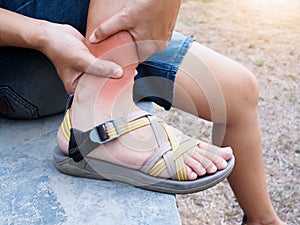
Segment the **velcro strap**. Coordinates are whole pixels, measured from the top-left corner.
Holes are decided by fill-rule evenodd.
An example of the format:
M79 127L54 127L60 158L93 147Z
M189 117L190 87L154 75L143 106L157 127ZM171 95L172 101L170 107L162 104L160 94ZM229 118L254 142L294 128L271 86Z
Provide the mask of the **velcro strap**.
M69 155L75 162L79 162L80 161L92 151L101 144L97 143L95 143L90 140L89 135L90 131L84 132L72 128L70 132L71 134L69 144Z
M100 145L113 140L117 138L121 135L125 134L131 131L150 124L149 120L145 116L151 115L146 112L135 112L137 113L132 113L125 117L123 117L117 120L110 120L100 124L89 131L83 132L73 128L70 129L69 150L69 156L76 162L80 161L93 150Z
M69 156L76 162L82 161L83 157L81 154L75 138L74 133L72 128L70 131L69 149Z

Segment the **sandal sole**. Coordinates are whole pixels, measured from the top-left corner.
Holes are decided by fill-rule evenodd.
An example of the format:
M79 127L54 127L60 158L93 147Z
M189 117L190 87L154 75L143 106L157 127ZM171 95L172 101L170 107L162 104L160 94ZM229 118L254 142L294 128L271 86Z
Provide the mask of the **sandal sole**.
M179 181L156 177L151 176L140 171L100 160L86 157L85 159L79 162L76 162L71 158L65 155L57 146L53 152L53 157L55 165L58 171L69 175L100 180L108 180L128 184L140 188L153 191L170 194L189 194L205 190L223 181L231 172L234 166L235 161L234 156L228 161L228 165L224 170L220 170L213 174L204 176L192 181Z

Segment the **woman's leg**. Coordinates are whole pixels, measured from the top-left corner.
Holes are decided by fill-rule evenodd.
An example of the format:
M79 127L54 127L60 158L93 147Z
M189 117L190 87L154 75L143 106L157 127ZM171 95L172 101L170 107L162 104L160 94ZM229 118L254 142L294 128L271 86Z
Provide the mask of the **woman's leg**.
M101 122L114 118L125 116L130 112L141 110L135 106L132 98L133 86L133 79L138 61L136 53L135 45L129 33L124 31L119 33L100 43L95 45L87 44L93 54L103 58L115 61L124 67L124 74L122 78L118 79L109 79L90 76L86 74L81 77L77 86L71 110L71 117L72 127L82 130L86 130L90 129ZM152 153L157 150L157 143L151 129L147 126L131 132L116 140L99 147L88 156L134 168L139 168ZM224 169L226 166L226 160L231 157L231 148L216 148L214 153L206 151L208 144L202 143L184 155L188 175L188 179L196 179L198 175L202 175L206 173L214 173L218 169ZM90 7L87 30L88 37L95 26L111 14L118 10L121 5L120 1L113 2L108 0L104 1L99 1L95 0L90 2ZM59 128L58 135L58 144L65 154L68 154L68 143L62 134L62 132ZM180 137L181 133L177 131L177 136Z
M197 116L214 122L213 131L213 143L222 146L231 146L234 152L236 159L236 164L234 169L228 179L240 205L247 216L247 224L282 224L274 211L269 197L264 170L260 129L258 118L258 85L253 75L245 68L233 61L195 42L186 55L182 63L176 78L174 98L174 106Z

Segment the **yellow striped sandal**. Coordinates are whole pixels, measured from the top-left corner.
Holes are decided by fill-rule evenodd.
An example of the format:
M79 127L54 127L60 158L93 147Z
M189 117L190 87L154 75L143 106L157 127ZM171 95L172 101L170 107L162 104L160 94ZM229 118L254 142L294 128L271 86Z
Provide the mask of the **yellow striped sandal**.
M175 194L183 194L192 193L204 190L213 186L220 182L228 176L232 170L234 165L234 156L228 161L228 165L225 169L220 170L213 174L203 176L191 181L188 180L183 157L184 153L200 143L200 140L193 139L184 135L179 144L172 129L162 120L144 111L136 112L132 113L125 117L120 118L116 120L110 120L103 123L86 132L81 131L71 127L69 111L67 109L61 128L64 135L69 142L69 154L67 157L57 146L54 150L53 156L56 168L63 173L75 176L104 180L108 180L120 182L132 185L144 189L166 193ZM131 131L150 124L157 140L159 148L144 164L139 170L129 168L89 157L87 155L97 147L115 139ZM166 169L170 179L158 177Z

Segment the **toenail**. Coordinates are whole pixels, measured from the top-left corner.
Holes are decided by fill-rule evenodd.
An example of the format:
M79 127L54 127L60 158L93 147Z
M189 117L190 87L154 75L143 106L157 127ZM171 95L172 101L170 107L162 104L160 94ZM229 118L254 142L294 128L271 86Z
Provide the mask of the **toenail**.
M211 165L209 169L211 173L212 172L214 172L218 169L217 168L215 165Z
M227 147L225 148L227 152L232 153L232 148L231 147Z
M226 168L228 164L225 160L224 161L223 159L221 164L223 168Z
M194 179L196 179L198 176L199 175L194 172L191 173L191 178Z
M200 171L201 175L206 173L206 170L203 168L201 168Z

